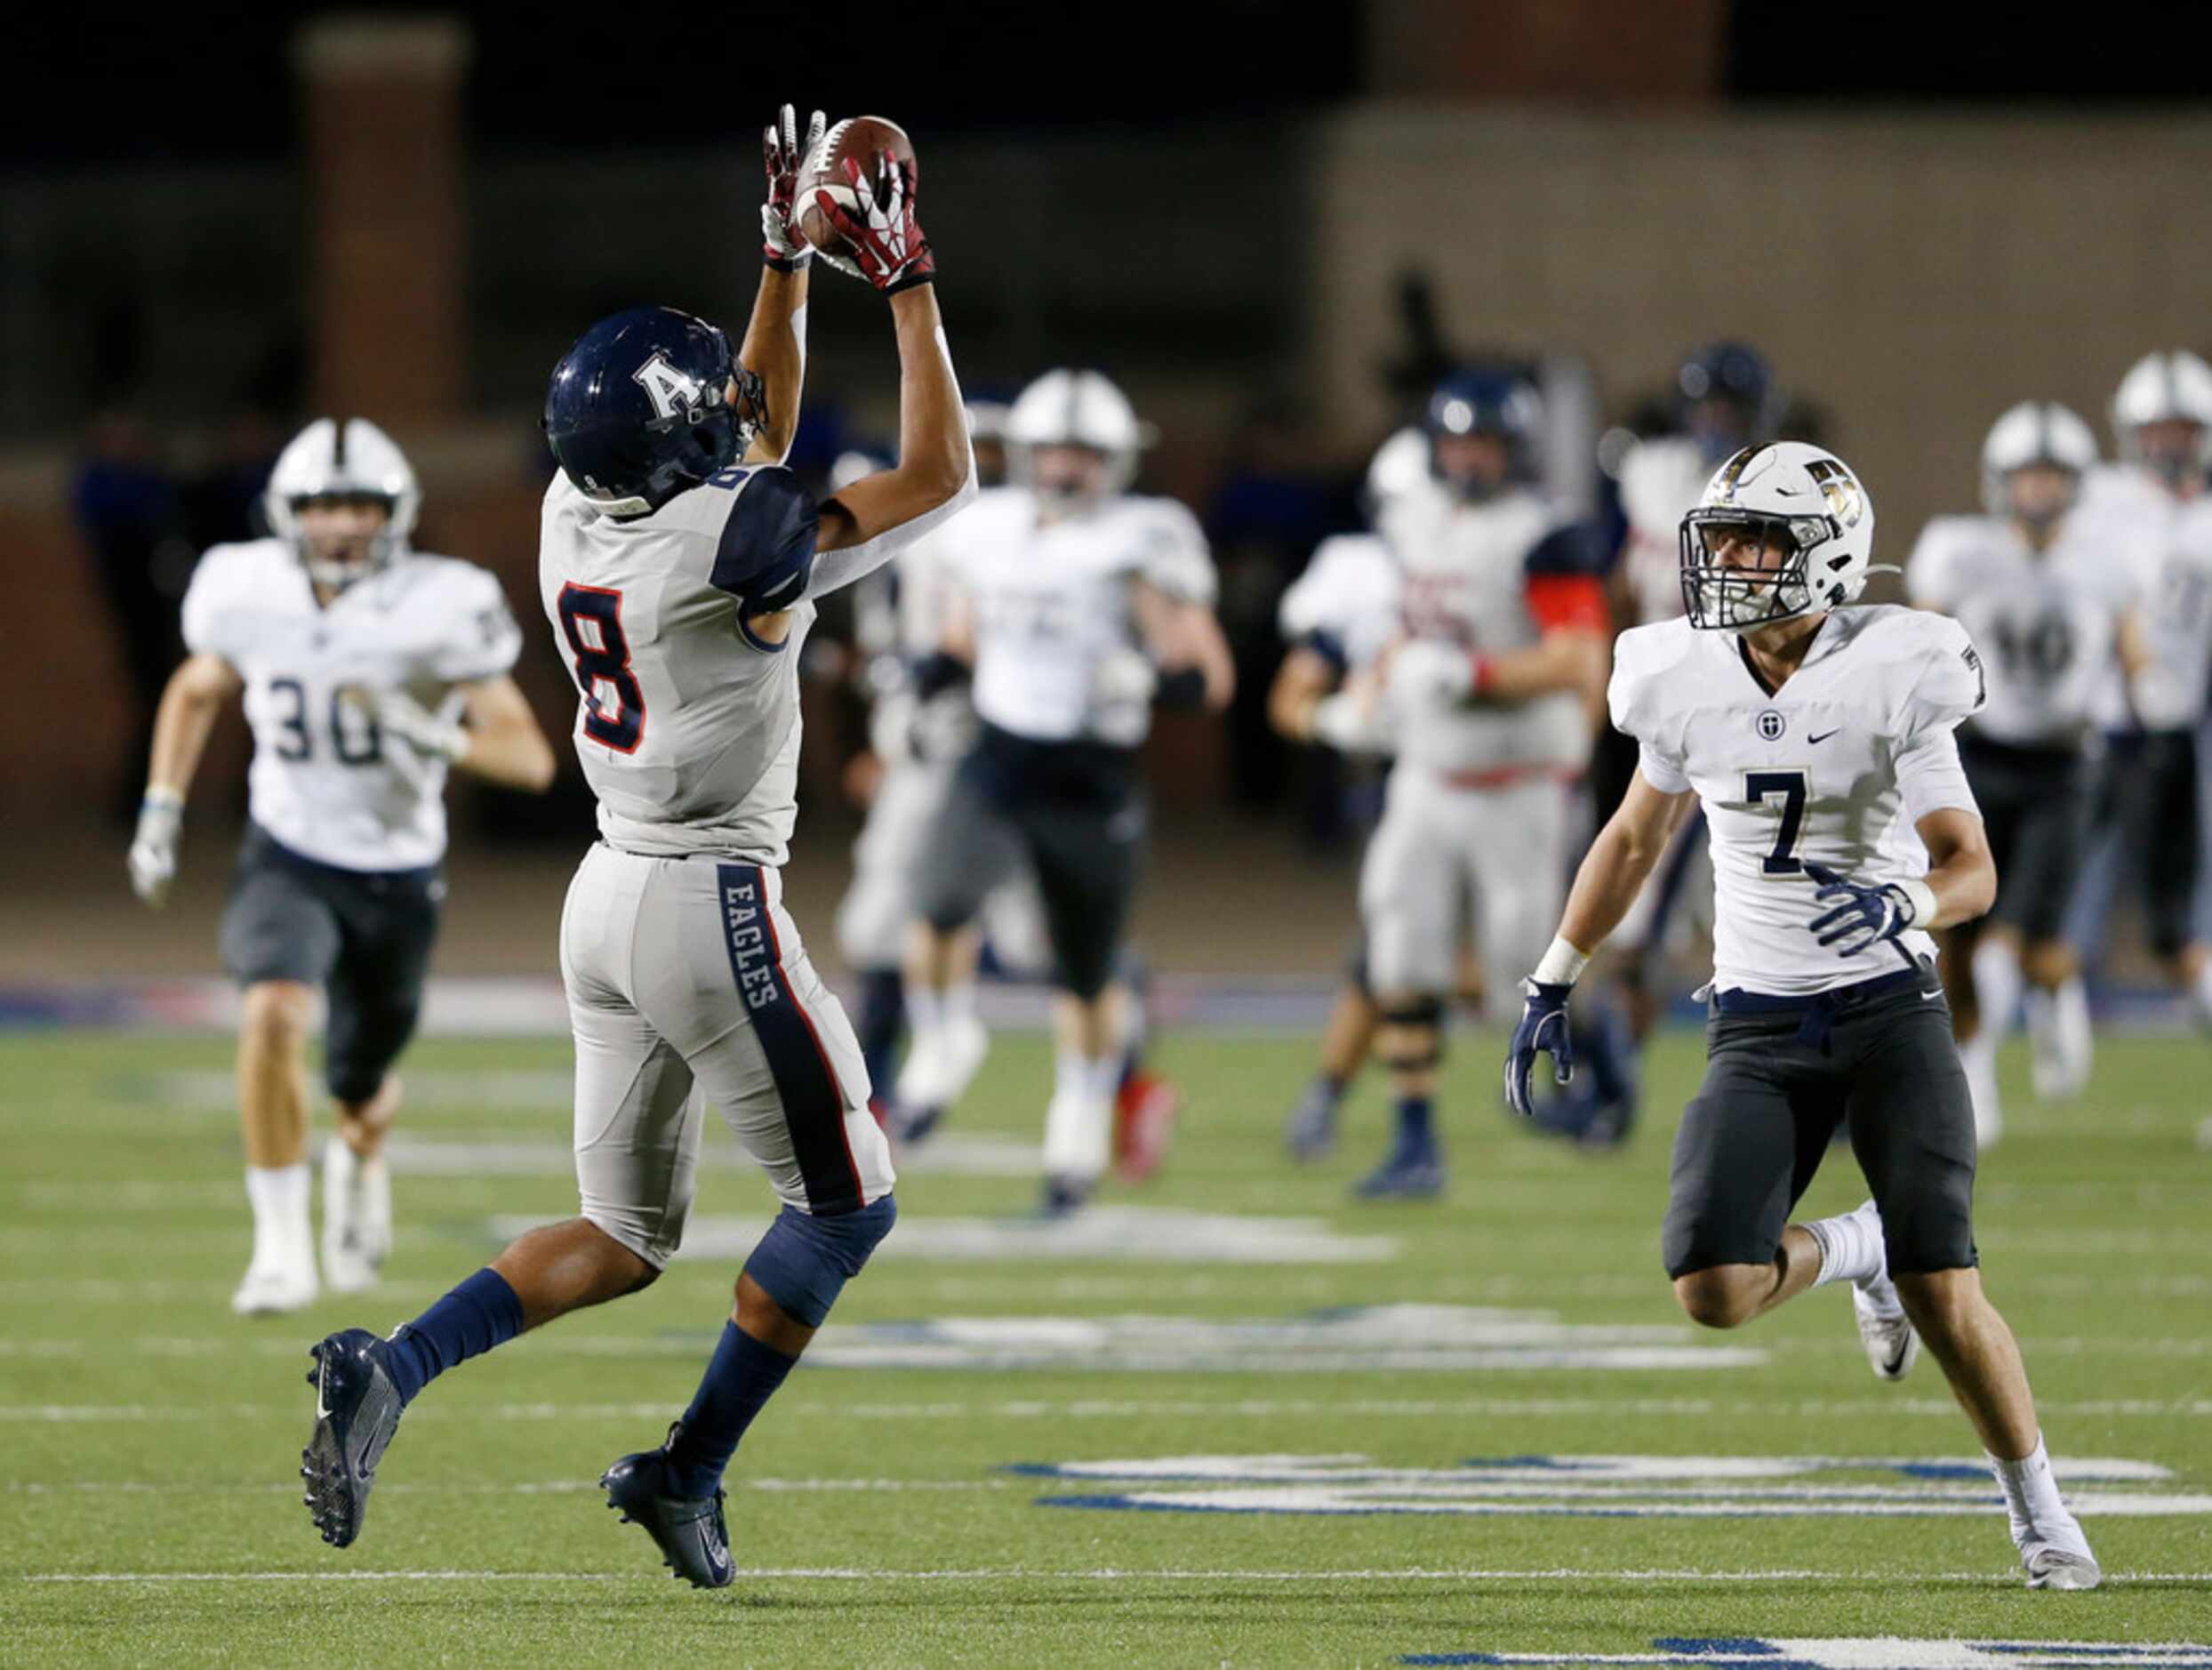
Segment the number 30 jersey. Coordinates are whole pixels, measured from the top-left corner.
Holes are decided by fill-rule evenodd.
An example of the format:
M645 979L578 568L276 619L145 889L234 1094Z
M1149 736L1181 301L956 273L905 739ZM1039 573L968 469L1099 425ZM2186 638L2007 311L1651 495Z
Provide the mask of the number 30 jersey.
M1944 615L1891 606L1836 609L1823 622L1801 666L1775 693L1768 691L1733 634L1695 630L1682 618L1633 629L1617 638L1609 699L1614 725L1639 741L1641 775L1663 793L1697 792L1710 825L1716 895L1714 984L1756 992L1799 997L1872 978L1903 966L1887 942L1847 958L1820 945L1806 926L1824 909L1802 866L1809 858L1870 886L1923 876L1928 868L1917 820L1944 807L1977 811L1958 761L1954 728L1984 701L1982 662L1962 627ZM1932 955L1929 935L1914 930L1898 941L1914 957Z
M788 469L737 467L722 471L647 515L620 519L602 513L559 473L549 486L541 507L540 577L541 601L580 693L573 741L597 801L600 832L611 846L641 855L725 854L749 863L779 866L788 859L801 740L798 661L816 607L804 598L788 606L786 636L773 642L749 630L741 595L758 602L763 576L794 575L802 585L818 532L818 506Z
M211 548L195 569L182 607L182 636L189 651L220 656L240 675L255 745L249 779L250 816L281 844L312 859L349 870L382 871L424 868L440 862L447 841L442 794L447 766L381 734L368 713L344 699L349 686L399 689L450 719L461 711L459 685L505 675L518 654L521 638L497 579L482 568L458 559L406 550L321 606L303 565L284 540L266 539Z

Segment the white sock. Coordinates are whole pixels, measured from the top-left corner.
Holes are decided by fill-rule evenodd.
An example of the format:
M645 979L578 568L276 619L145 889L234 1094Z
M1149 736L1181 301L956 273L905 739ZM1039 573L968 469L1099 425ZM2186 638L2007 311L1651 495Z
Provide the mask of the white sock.
M2094 1059L2094 1035L2083 978L2078 972L2063 981L2053 996L2054 1023L2057 1048L2074 1081L2085 1083Z
M1984 936L1973 953L1971 970L1979 1016L1975 1042L1986 1039L1992 1055L2011 1028L2019 1006L2024 981L2016 948L2000 937Z
M976 1016L977 987L973 979L956 983L944 988L940 994L944 1022L949 1026L963 1026L974 1021Z
M1863 1208L1852 1213L1808 1222L1804 1226L1822 1249L1822 1264L1812 1285L1818 1287L1846 1280L1858 1284L1872 1281L1885 1273L1885 1249L1879 1216Z
M943 994L936 988L910 981L904 988L904 998L910 1031L917 1040L936 1034L943 1025L944 1015Z
M389 1169L381 1149L374 1157L358 1164L362 1225L374 1248L389 1245L391 1224L391 1200Z
M2016 1546L2032 1539L2086 1552L2088 1546L2076 1521L2062 1499L2040 1433L2030 1456L2015 1461L1988 1456L1992 1473L2005 1498L2011 1531Z
M1082 1182L1097 1177L1106 1170L1110 1147L1112 1088L1119 1063L1112 1056L1095 1060L1071 1050L1061 1050L1056 1056L1055 1091L1048 1106L1043 1163L1047 1175Z
M303 1161L289 1167L272 1168L248 1168L244 1176L254 1222L253 1264L292 1264L311 1257L310 1197L312 1172Z

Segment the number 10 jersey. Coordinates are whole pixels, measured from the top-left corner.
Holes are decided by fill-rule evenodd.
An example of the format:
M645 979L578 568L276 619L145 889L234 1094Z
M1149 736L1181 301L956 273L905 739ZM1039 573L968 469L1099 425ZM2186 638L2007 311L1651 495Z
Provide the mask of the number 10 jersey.
M1808 858L1871 886L1924 876L1929 865L1915 823L1942 807L1977 810L1959 764L1954 729L1984 701L1982 662L1963 628L1945 616L1888 605L1836 609L1822 624L1799 669L1775 692L1765 686L1734 634L1695 630L1682 618L1633 629L1617 638L1608 700L1615 726L1639 741L1641 775L1663 793L1697 792L1710 825L1715 884L1715 986L1789 997L1809 995L1876 977L1903 966L1890 941L1845 958L1819 944L1806 926L1824 909L1802 866ZM1930 937L1914 930L1894 943L1916 958L1933 954Z

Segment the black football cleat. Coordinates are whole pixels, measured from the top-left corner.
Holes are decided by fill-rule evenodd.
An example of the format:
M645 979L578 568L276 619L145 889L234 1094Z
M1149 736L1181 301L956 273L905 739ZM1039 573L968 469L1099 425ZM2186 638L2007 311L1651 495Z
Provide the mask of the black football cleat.
M677 1423L661 1448L623 1457L612 1465L600 1478L610 1508L621 1512L621 1522L639 1524L653 1538L672 1574L703 1590L728 1586L735 1578L724 1511L725 1493L717 1489L710 1497L685 1498L669 1493L668 1448L681 1426Z
M300 1471L306 1482L304 1502L325 1541L338 1548L349 1546L359 1536L376 1468L397 1427L404 1405L386 1364L387 1342L365 1329L349 1329L329 1336L309 1353L318 1366L306 1377L317 1393L317 1422Z

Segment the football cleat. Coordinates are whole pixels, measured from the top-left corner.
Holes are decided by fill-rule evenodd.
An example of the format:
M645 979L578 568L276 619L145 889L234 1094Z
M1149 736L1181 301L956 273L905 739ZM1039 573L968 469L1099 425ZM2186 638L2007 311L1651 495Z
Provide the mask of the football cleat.
M1285 1123L1284 1142L1292 1159L1301 1163L1313 1163L1328 1158L1335 1147L1337 1118L1342 1101L1341 1094L1334 1090L1326 1078L1317 1075L1306 1087Z
M896 1083L895 1100L904 1107L946 1109L956 1104L972 1081L988 1051L989 1033L981 1022L970 1016L916 1037Z
M685 1498L669 1492L667 1449L681 1428L677 1422L661 1449L622 1457L600 1476L609 1508L621 1513L620 1522L639 1524L653 1538L672 1574L703 1590L728 1586L735 1578L724 1509L725 1493L717 1489L710 1497Z
M1180 1104L1180 1094L1173 1085L1149 1073L1138 1072L1128 1075L1117 1095L1114 1114L1113 1146L1118 1176L1127 1182L1142 1181L1158 1170L1167 1152Z
M1431 1199L1442 1193L1446 1178L1440 1152L1431 1138L1410 1142L1401 1140L1376 1168L1352 1186L1351 1192L1358 1199Z
M1043 1219L1053 1220L1069 1217L1088 1204L1095 1187L1095 1180L1068 1176L1046 1177L1038 1206L1038 1216Z
M230 1300L230 1309L240 1316L274 1315L295 1312L316 1301L319 1289L316 1267L311 1256L301 1262L290 1264L252 1263Z
M1892 1382L1903 1379L1916 1363L1920 1346L1919 1338L1896 1297L1895 1286L1884 1276L1871 1290L1854 1283L1851 1291L1856 1327L1871 1366L1879 1378Z
M304 1502L325 1541L338 1548L350 1545L359 1535L377 1466L397 1427L404 1405L386 1364L387 1343L366 1329L350 1329L329 1336L309 1353L318 1366L306 1377L317 1394L317 1422L300 1471L306 1482Z
M2022 1551L2023 1564L2027 1574L2027 1586L2033 1589L2093 1590L2101 1584L2101 1568L2086 1547L2076 1553L2047 1544L2032 1544Z

